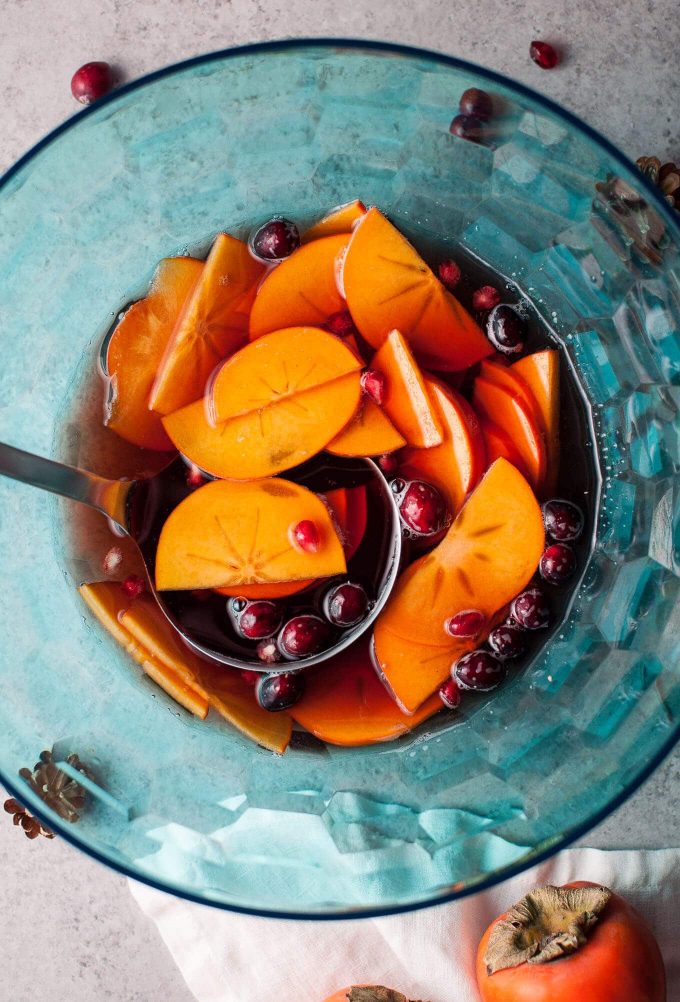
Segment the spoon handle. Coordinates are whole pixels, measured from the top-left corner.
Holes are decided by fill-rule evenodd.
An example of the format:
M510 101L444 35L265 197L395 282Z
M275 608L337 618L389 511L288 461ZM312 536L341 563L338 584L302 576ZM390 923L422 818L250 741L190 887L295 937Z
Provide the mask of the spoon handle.
M71 467L52 460L37 456L0 442L0 474L44 490L81 502L100 511L112 519L127 532L126 503L128 494L133 483L106 479L75 467Z

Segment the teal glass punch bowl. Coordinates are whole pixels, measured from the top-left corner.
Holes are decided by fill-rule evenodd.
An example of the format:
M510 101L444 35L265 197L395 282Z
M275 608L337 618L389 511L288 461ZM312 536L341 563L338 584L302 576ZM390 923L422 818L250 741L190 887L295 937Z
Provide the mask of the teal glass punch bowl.
M107 319L134 295L159 259L202 245L214 232L283 214L304 222L356 197L383 207L406 232L477 256L522 289L546 320L589 405L597 464L592 548L568 610L533 659L496 693L435 719L396 743L350 750L299 739L281 758L257 747L216 719L194 720L147 680L87 612L75 589L88 572L68 551L69 504L5 479L0 481L0 549L2 553L0 777L7 788L60 835L112 866L168 891L219 906L267 914L314 917L349 917L409 909L470 893L534 863L580 835L623 801L660 761L680 734L680 424L680 231L671 210L641 174L592 130L541 97L499 76L444 56L380 44L312 41L258 45L201 57L135 82L80 113L37 146L3 178L0 192L0 440L66 461L83 461L84 429L72 416L81 372L93 363ZM69 823L18 774L47 749L60 764L75 754L92 769L79 819ZM461 92L472 85L494 93L498 111L486 144L466 142L447 131Z

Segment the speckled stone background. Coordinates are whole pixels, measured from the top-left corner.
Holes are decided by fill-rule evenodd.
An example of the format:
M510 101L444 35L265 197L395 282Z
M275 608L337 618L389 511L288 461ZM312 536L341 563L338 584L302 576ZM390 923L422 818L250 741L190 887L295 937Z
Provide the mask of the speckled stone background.
M680 78L677 55L680 43L677 0L620 0L613 17L611 0L578 4L571 0L479 0L455 3L445 0L354 0L351 4L320 0L118 0L107 3L84 0L0 0L0 169L6 168L38 138L78 109L68 90L70 77L77 65L94 58L114 62L122 77L131 78L190 55L245 42L295 35L369 37L432 47L496 68L536 87L578 113L634 157L647 153L680 160ZM20 1002L101 1002L189 1002L191 997L155 929L135 908L124 880L58 840L29 843L11 824L9 816L0 813L0 998ZM680 846L680 752L675 752L636 796L588 837L585 844L606 848ZM550 73L542 72L527 58L528 43L537 36L561 45L566 55L561 67Z

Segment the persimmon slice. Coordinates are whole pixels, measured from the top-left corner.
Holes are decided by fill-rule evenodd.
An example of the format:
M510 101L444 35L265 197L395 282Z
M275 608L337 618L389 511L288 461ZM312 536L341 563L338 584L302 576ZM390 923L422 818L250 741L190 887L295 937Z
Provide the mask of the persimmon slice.
M434 404L428 392L425 381L406 340L398 330L392 330L373 358L370 366L382 373L386 381L382 408L410 446L429 448L439 445L443 440L442 426Z
M306 243L327 236L339 234L349 234L358 220L366 213L366 206L359 200L355 200L337 207L314 224L303 234L302 242Z
M129 654L141 664L141 654L139 644L133 639L128 630L123 627L120 622L120 617L129 607L132 601L124 593L120 582L108 581L82 583L78 588L78 592L98 621Z
M473 393L473 405L478 412L504 430L515 446L529 475L530 481L535 490L540 491L545 475L547 462L545 444L542 431L536 423L533 415L518 396L505 387L479 376L475 381Z
M225 362L216 375L211 387L209 407L211 419L217 423L262 409L361 369L362 363L340 338L318 328L302 326L276 330L247 345Z
M389 419L381 407L365 396L354 418L326 447L327 451L340 456L352 456L367 457L388 453L403 447L407 442Z
M480 420L480 426L485 440L487 464L491 465L497 458L504 458L513 464L527 480L528 475L519 453L508 435L497 425L482 416Z
M298 580L346 573L346 563L343 549L327 509L319 497L300 485L281 479L270 479L249 483L212 481L185 498L171 513L162 528L157 549L155 570L156 586L159 590L196 589ZM314 521L319 534L319 545L316 552L301 551L290 539L291 528L305 518Z
M151 655L149 655L140 663L145 674L177 702L200 719L206 719L209 707L207 699L181 676Z
M448 646L434 646L422 643L414 638L406 638L395 633L383 622L377 621L374 632L374 649L383 685L404 714L415 714L421 706L427 706L428 699L439 698L436 690L449 677L452 666L458 657L476 646L476 640L454 641L452 637Z
M290 710L292 717L318 738L334 745L355 746L391 741L410 731L420 723L442 709L442 703L437 694L422 705L414 715L408 715L401 711L377 677L370 659L367 642L336 655L331 664L307 675L304 697Z
M292 719L286 711L272 713L262 709L257 703L254 696L253 687L240 678L236 672L206 664L203 668L200 681L207 691L209 704L230 724L246 736L261 746L282 755L290 741L292 730Z
M119 622L137 642L154 658L168 667L185 683L192 687L203 696L208 696L197 681L202 663L200 659L179 640L179 636L162 612L153 597L143 594L133 601L129 608L120 614Z
M521 401L537 427L543 431L541 413L533 393L524 379L515 369L489 359L483 360L480 366L479 375L484 379L506 389Z
M554 492L559 471L560 453L560 373L558 352L552 348L525 356L512 366L512 370L523 378L535 400L539 411L545 435L547 451L547 467L544 490L547 496Z
M191 257L165 259L159 264L146 297L130 306L113 332L107 349L106 366L110 381L110 398L107 402L105 423L123 439L141 447L161 451L171 450L175 448L163 428L160 416L149 409L150 396L158 368L178 318L203 269L203 263Z
M266 277L259 288L250 314L250 339L254 340L272 331L299 326L321 326L333 314L346 309L346 304L338 289L336 279L336 260L345 250L351 237L347 233L322 238L303 245L273 269Z
M264 266L250 255L247 245L222 232L213 244L198 282L180 315L160 364L151 394L150 408L162 414L167 414L195 400L203 394L208 379L218 363L228 356L247 339L248 315L257 284L264 272Z
M371 208L356 224L344 261L342 279L348 307L360 332L373 347L379 348L391 330L396 328L402 331L420 362L429 367L446 371L464 370L492 353L493 348L468 312L445 288L405 237L375 208Z

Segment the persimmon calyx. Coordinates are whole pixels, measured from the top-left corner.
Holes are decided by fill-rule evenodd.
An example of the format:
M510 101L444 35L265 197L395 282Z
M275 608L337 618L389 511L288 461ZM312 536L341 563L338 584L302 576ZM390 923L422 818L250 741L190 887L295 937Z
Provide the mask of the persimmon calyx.
M410 1002L405 995L395 990L378 985L370 986L352 987L347 994L347 999L351 1002Z
M513 906L495 926L490 936L484 958L488 976L501 970L526 963L533 964L547 963L576 952L587 943L589 932L597 922L613 893L605 886L561 887L547 885L533 890Z

